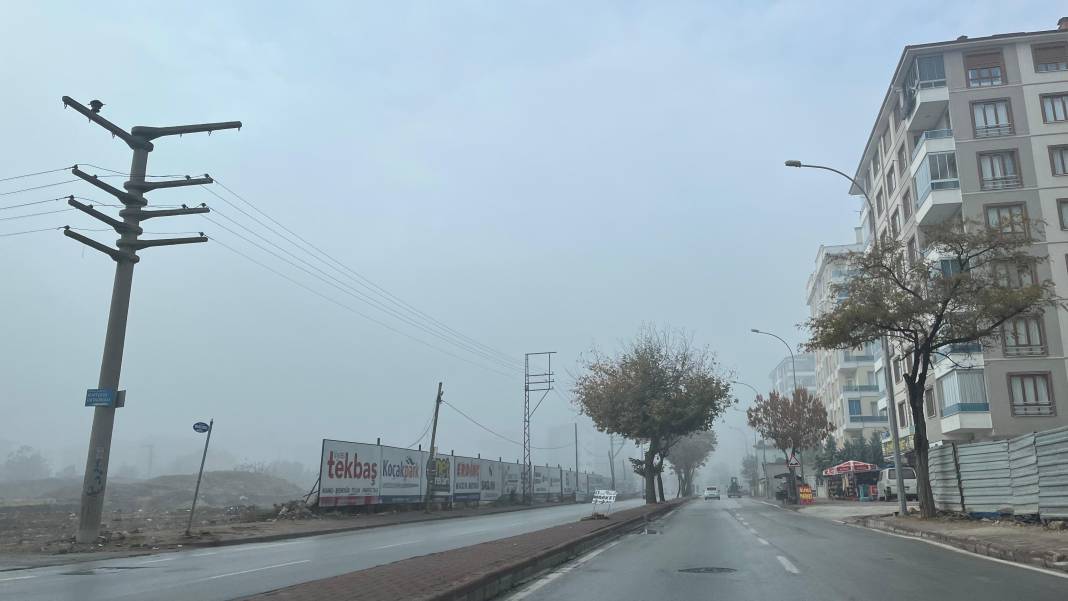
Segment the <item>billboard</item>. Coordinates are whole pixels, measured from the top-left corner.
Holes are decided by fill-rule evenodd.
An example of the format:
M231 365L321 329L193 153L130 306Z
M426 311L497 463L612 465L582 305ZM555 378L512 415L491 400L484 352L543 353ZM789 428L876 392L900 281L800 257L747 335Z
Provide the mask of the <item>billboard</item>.
M449 455L443 455L437 454L434 460L428 462L428 468L431 492L432 498L448 500L451 496L452 492L452 457Z
M534 466L533 473L533 494L537 497L546 497L550 494L549 481L549 468L545 466Z
M548 477L549 481L548 486L549 497L558 499L560 497L562 488L562 471L560 467L554 468L549 467L548 470Z
M481 502L490 502L495 501L500 498L504 485L504 466L501 462L492 460L481 459L480 482Z
M453 500L462 502L467 501L479 502L481 490L481 460L474 458L454 456L453 461L454 465L453 476Z
M382 455L380 473L381 482L379 499L381 503L416 503L422 501L425 490L425 466L428 453L421 451L382 446L381 451Z
M566 497L573 495L576 491L576 473L571 470L565 470L563 474L563 495Z
M381 484L380 475L381 447L375 445L324 439L322 445L320 475L320 485L319 506L330 507L356 505L378 504Z
M518 496L522 494L522 466L517 463L502 463L503 481L503 491L504 495L509 496L514 495Z

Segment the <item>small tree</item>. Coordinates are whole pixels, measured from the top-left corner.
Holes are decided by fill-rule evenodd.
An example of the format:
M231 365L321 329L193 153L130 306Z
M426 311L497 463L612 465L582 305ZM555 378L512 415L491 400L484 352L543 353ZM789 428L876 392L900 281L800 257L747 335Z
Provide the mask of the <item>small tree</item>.
M835 437L830 435L825 439L823 447L819 448L815 456L815 465L818 477L822 478L823 470L827 469L836 465L842 461Z
M1031 234L1039 226L1008 210L1006 219L992 224L961 220L925 230L928 250L921 256L910 256L902 242L887 239L879 242L865 252L851 254L848 261L855 277L830 287L832 296L842 299L836 308L806 322L812 334L807 349L851 349L887 336L891 339L893 356L885 359L887 365L899 359L904 362L903 375L914 429L914 447L921 515L928 518L936 515L928 468L929 446L924 409L924 392L934 356L946 356L953 346L965 343L993 343L1002 336L1006 322L1024 314L1041 314L1043 308L1061 304L1054 299L1052 281L1037 281L1036 266L1048 259L1030 254Z
M648 326L616 357L607 357L594 350L591 358L580 361L585 373L578 377L573 388L574 399L583 414L590 416L599 431L617 434L647 444L642 467L647 502L655 504L657 475L662 467L663 459L677 440L694 432L709 430L717 417L733 402L730 393L729 378L720 375L714 356L706 349L694 348L689 339L676 333L658 330Z
M47 478L51 476L51 468L49 462L43 457L39 451L32 447L23 445L8 455L3 465L2 473L5 480L30 480Z
M764 438L772 440L777 448L781 449L787 460L800 449L817 447L833 429L833 425L828 421L826 410L820 400L804 388L797 388L789 398L774 391L770 392L768 397L758 396L754 404L747 411L748 424ZM791 500L796 499L796 479L793 467L789 468L790 482L787 489L790 493Z
M705 464L717 444L717 439L714 431L706 431L692 434L681 439L670 448L667 458L679 482L679 494L683 496L689 496L693 494L693 478L697 470Z
M741 472L743 476L749 484L750 491L756 491L760 477L760 467L758 458L754 455L747 455L743 457ZM755 495L755 492L750 493Z

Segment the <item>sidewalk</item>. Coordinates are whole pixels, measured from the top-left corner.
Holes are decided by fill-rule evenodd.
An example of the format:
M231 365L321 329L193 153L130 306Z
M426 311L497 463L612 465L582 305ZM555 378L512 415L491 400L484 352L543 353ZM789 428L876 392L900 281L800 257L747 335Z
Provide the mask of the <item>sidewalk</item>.
M856 517L851 523L877 530L935 541L984 556L1068 572L1068 530L1052 530L1039 525L1027 525L1017 524L1009 520L997 522L986 520L973 520L950 517L941 517L925 520L912 517L888 517Z
M854 517L867 516L887 516L892 515L898 511L899 505L897 501L883 502L862 502L842 500L832 500L819 498L814 504L793 507L798 511L803 514L835 521L844 521ZM909 502L907 507L912 508L919 506L914 502Z
M487 599L510 589L541 572L567 560L614 537L633 530L652 518L664 514L685 502L676 500L658 505L648 505L613 513L609 520L586 520L445 552L417 557L343 575L292 586L245 598L245 601L307 601L327 599L343 599L347 601L402 599L413 601Z

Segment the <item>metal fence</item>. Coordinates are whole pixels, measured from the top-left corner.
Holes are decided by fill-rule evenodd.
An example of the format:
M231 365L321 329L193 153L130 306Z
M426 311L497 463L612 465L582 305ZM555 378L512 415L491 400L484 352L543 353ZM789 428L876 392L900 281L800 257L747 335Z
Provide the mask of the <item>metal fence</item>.
M959 444L951 443L930 450L929 463L932 491L936 505L939 509L979 514L1013 514L1019 516L1038 516L1042 519L1068 519L1068 426L1048 431L1027 434L1010 440Z

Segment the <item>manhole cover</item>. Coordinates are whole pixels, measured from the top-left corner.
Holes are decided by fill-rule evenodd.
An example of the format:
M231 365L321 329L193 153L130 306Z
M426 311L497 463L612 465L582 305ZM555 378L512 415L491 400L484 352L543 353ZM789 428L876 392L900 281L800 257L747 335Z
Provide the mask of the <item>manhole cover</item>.
M680 572L687 573L729 573L736 572L736 570L732 568L718 567L696 567L677 570Z

